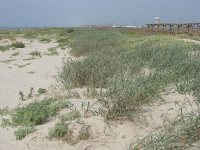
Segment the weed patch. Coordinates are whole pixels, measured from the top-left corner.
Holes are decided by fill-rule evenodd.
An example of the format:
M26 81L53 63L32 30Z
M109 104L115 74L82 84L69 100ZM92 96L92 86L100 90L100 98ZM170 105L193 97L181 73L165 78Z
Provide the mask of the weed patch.
M14 134L16 138L16 140L20 140L24 139L27 135L34 132L35 131L34 127L26 127L24 128L20 128L15 131Z
M55 127L51 128L49 131L49 137L53 138L57 138L64 137L67 133L68 135L69 129L67 124L63 122L60 122L56 124Z
M40 88L39 87L38 92L39 95L44 94L48 91L47 90L42 88Z
M175 121L175 122L165 125L163 129L155 132L156 133L152 133L143 139L136 142L132 144L130 149L136 150L141 149L145 150L154 149L172 149L176 150L185 149L189 149L194 146L192 145L196 142L200 140L200 116L194 116L194 114L187 114L189 115L182 116Z
M40 125L46 122L52 117L56 115L61 110L65 108L69 108L70 104L68 101L64 100L59 100L51 98L46 98L41 101L35 102L34 102L22 107L18 107L9 112L10 118L11 119L2 119L2 123L1 126L4 127L20 127L15 133L17 139L21 139L27 135L29 133L33 132L34 128L34 126L39 125ZM2 111L2 115L4 112L5 111Z
M37 51L33 51L30 53L28 54L31 55L33 57L42 57L41 52L40 52L36 50Z
M11 47L18 48L24 48L25 46L25 44L21 42L16 42L12 44L11 43Z

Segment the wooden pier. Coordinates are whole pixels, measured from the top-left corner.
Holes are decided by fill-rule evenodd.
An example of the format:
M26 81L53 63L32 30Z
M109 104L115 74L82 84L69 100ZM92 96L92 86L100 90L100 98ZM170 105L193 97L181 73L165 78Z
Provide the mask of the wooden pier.
M154 31L163 32L167 32L174 33L176 31L177 33L186 32L188 33L189 34L192 28L192 30L200 30L200 23L161 23L157 24L146 24L148 29L148 31ZM185 30L186 28L186 31Z

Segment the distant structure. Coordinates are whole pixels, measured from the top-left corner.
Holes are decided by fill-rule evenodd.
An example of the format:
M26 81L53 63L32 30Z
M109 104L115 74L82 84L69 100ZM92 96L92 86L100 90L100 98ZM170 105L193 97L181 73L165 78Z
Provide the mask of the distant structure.
M182 23L182 20L181 23L175 23L167 22L169 23L165 22L166 23L161 22L160 16L159 18L158 16L154 18L154 23L146 24L146 26L148 30L149 31L153 31L167 33L186 33L191 34L195 33L196 34L200 34L200 22L194 22Z
M160 17L155 17L155 22L156 24L160 24L161 22L161 21Z
M159 22L152 24L146 24L146 25L148 29L148 31L152 31L165 32L175 33L175 32L179 33L181 32L185 32L189 34L190 32L191 31L200 30L200 23L157 23Z

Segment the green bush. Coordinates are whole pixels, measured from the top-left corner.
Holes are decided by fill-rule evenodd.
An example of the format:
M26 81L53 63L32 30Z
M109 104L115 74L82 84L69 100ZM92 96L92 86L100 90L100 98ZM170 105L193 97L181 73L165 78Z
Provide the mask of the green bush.
M51 42L51 39L44 37L40 39L40 42L45 42L47 43Z
M70 112L59 117L61 121L71 121L76 119L80 117L80 112L76 110L75 110L71 112Z
M44 94L48 91L46 89L40 88L38 90L38 94L41 94L39 95Z
M68 29L67 32L70 33L74 32L74 29Z
M25 46L25 44L21 42L16 42L10 45L13 47L16 48L24 48Z
M68 134L69 130L68 125L63 122L60 122L56 124L55 127L51 128L49 131L49 137L54 138L58 138L63 137Z
M14 132L14 133L16 137L16 140L21 140L25 138L28 134L33 133L35 129L32 127L23 127L18 129Z
M48 52L47 55L52 55L50 56L57 55L58 55L58 53L56 49L56 47L52 48L49 48L48 50L49 54Z
M40 125L46 122L52 117L56 115L60 110L71 107L70 106L70 103L67 101L63 99L59 100L52 98L44 98L43 100L34 102L29 104L22 107L18 107L12 110L8 110L7 108L3 109L0 110L1 115L9 115L11 119L7 119L3 118L2 119L1 127L5 128L6 127L19 127L19 129L14 133L16 137L16 139L20 140L30 133L34 132L34 128L36 125Z
M46 97L44 100L38 102L34 102L30 104L26 105L28 106L19 107L13 110L13 111L11 114L11 119L13 126L33 126L42 124L47 121L48 121L49 118L55 116L59 110L70 107L69 106L69 102L61 100L57 100L52 98L47 99Z

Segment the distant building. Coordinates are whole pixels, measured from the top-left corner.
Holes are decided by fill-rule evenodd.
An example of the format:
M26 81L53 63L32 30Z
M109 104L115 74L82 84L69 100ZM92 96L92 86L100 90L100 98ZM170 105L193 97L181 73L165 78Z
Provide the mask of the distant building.
M160 17L155 17L155 22L156 24L160 24L161 22L161 21Z

